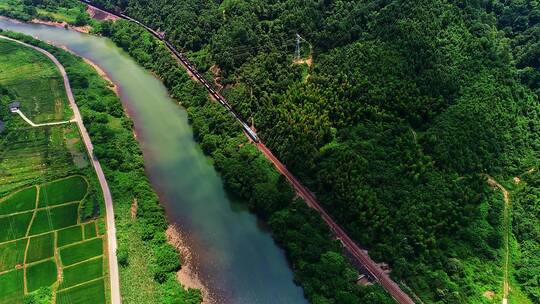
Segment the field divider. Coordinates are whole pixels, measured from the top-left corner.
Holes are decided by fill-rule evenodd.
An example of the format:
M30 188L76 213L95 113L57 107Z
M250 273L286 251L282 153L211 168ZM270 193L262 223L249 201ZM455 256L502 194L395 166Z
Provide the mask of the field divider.
M74 118L77 124L79 132L86 148L87 153L96 173L101 188L106 210L105 215L107 231L106 237L109 267L110 298L111 304L120 304L121 302L118 262L116 253L117 249L117 241L113 201L110 189L104 172L99 161L93 152L94 148L89 135L83 123L82 117L72 92L67 73L63 65L59 62L57 58L49 52L41 48L15 39L0 35L0 39L12 41L36 50L45 55L55 63L63 78L66 94L73 112Z
M81 201L71 201L73 202L69 202L56 205L49 206L38 208L31 210L24 211L11 213L10 214L0 215L0 218L6 218L14 215L18 215L32 212L36 211L40 211L48 209L53 209L59 207L67 206L69 205L80 204Z
M101 280L104 280L105 278L106 277L103 276L87 281L71 286L67 288L58 290L58 293L68 291L71 289L78 287Z
M68 265L69 266L65 266L62 268L67 269L76 266L77 266L83 263L90 261L96 260L100 258L104 259L104 255L103 254L101 255L97 255L99 256L92 257L83 261Z
M103 238L102 236L98 236L87 240L84 240L84 239L80 241L70 243L67 245L60 247L60 249L63 249L75 246L80 244L83 243L91 241L95 239L101 238L103 242ZM102 255L104 254L100 255L98 256L104 256ZM69 266L65 266L67 267L71 266L70 264ZM69 227L74 227L72 226L71 226ZM80 263L79 261L78 263Z

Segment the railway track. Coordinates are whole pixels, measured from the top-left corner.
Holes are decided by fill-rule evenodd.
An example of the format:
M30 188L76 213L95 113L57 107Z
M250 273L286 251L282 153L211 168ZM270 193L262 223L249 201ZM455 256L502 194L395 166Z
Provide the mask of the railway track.
M207 81L182 52L178 51L170 42L165 39L165 35L153 29L141 22L133 18L122 13L111 11L93 4L88 0L78 0L84 3L118 17L135 23L144 28L158 39L164 42L167 47L177 58L193 77L205 87L214 100L218 102L227 109L232 116L240 123L246 135L251 140L255 143L257 147L263 154L289 182L293 187L298 195L304 199L307 205L317 211L336 237L340 240L346 250L349 254L361 267L361 271L366 272L372 279L380 284L393 298L397 302L401 304L414 304L414 302L389 276L382 268L369 257L367 251L358 246L336 222L332 218L319 203L314 194L298 181L279 160L271 152L237 112L233 109L225 98Z

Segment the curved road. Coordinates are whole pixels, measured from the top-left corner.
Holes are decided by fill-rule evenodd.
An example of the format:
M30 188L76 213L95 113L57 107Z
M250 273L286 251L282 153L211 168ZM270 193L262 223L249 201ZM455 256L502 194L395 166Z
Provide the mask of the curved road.
M121 300L119 286L119 275L116 251L117 247L113 205L112 198L104 173L99 162L93 153L93 146L87 131L83 124L81 115L74 99L67 74L63 66L52 54L45 50L35 46L7 37L0 35L0 39L3 39L15 42L34 49L45 55L54 62L62 75L66 92L69 102L74 114L74 119L78 126L80 133L85 145L90 159L96 172L103 193L106 209L106 214L108 249L109 270L111 294L111 304L120 304Z

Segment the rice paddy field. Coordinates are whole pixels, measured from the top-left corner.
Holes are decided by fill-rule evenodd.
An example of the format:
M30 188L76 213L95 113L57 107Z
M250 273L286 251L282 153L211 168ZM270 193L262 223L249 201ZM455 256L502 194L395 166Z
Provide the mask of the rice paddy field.
M4 205L25 206L19 210L14 209L12 213L0 214L0 287L0 304L24 303L24 295L37 291L41 288L48 288L52 294L56 295L57 303L106 303L105 290L106 267L103 247L105 239L98 231L95 220L81 221L78 212L81 202L88 196L88 184L84 176L76 175L45 184L32 186L16 192L0 200L0 207L4 210L11 210ZM65 189L56 191L57 196L49 196L47 189ZM69 188L73 184L84 185L76 188ZM50 204L39 205L48 199ZM26 208L33 203L33 209Z
M21 103L21 111L36 122L69 120L72 114L68 104L62 79L54 64L47 58L35 50L0 39L0 120L5 121L5 129L0 134L0 304L22 304L37 295L49 298L51 303L108 304L107 257L104 250L106 238L103 219L99 211L102 205L101 190L82 144L75 124L69 124L32 128L17 115L7 111L7 104L15 99ZM82 210L95 210L91 215Z
M0 136L0 197L18 189L38 183L44 183L57 178L77 173L90 166L75 124L68 124L44 127L34 128L27 124L20 118L9 113L7 106L10 102L15 100L20 102L22 112L36 123L69 120L72 115L65 93L65 89L59 72L54 64L44 55L28 47L0 39L0 119L6 123L6 127ZM15 208L10 204L6 204L5 208ZM0 208L0 215L4 211Z

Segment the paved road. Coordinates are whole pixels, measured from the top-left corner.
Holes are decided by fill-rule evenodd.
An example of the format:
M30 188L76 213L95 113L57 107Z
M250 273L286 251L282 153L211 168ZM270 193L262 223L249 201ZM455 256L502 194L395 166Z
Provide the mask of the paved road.
M320 205L313 194L294 177L288 170L271 152L262 142L257 144L258 149L264 154L267 159L271 161L280 173L284 175L294 188L298 194L302 197L309 206L317 211L329 227L342 243L345 248L377 281L398 303L407 304L414 304L413 300L404 292L401 289L398 284L393 281L369 256L366 251L359 247L346 233L330 216Z
M93 165L100 183L103 193L106 209L107 236L108 244L108 252L109 270L111 294L111 304L120 304L121 302L119 283L119 275L116 251L117 247L113 205L112 197L103 171L99 162L93 153L93 146L87 131L83 123L78 107L75 102L69 82L67 74L61 63L51 54L45 50L35 46L7 37L0 35L0 39L6 39L26 46L34 49L42 53L52 60L58 68L63 78L67 96L74 115L74 119L77 124L91 161Z
M19 110L16 110L12 112L20 115L23 120L24 120L33 127L51 126L64 124L74 122L76 121L73 119L68 121L54 122L44 123L40 124L36 124L33 122L27 117Z

